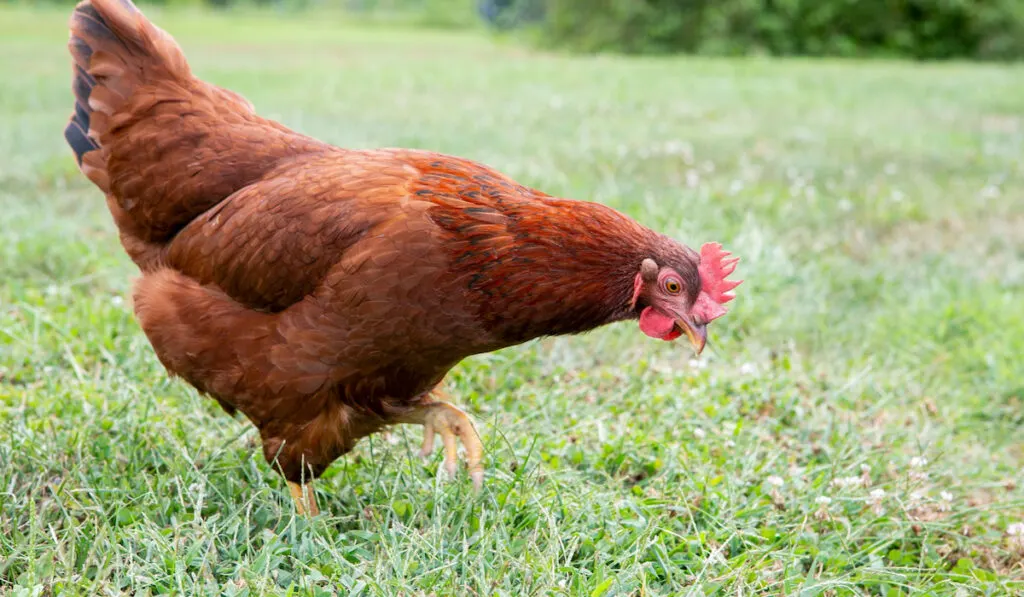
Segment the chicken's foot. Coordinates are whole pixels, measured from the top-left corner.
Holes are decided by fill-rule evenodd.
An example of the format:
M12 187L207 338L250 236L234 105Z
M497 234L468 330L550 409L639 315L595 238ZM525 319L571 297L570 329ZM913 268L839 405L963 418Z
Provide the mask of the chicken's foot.
M320 514L316 500L312 482L301 484L289 481L288 484L292 497L296 505L297 512L300 516L307 514L312 517Z
M424 425L424 439L420 453L423 458L428 458L433 451L435 434L441 434L445 453L444 466L450 477L454 478L457 471L457 439L461 439L466 451L467 466L475 489L479 490L482 486L484 477L483 458L483 445L472 421L466 413L449 403L437 401L421 405L403 418L401 422Z

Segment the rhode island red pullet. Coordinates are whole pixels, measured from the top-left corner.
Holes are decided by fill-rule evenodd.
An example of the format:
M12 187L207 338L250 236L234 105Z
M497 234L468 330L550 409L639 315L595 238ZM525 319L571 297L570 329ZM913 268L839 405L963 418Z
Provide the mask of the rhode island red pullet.
M87 0L76 7L70 22L75 104L65 135L83 173L104 193L125 250L142 272L134 290L134 313L165 369L218 401L230 414L240 410L259 430L266 459L285 475L300 510L317 511L310 483L361 438L398 422L425 425L424 453L429 453L436 432L444 437L446 467L455 472L457 438L463 442L473 483L481 483L483 447L469 417L435 393L447 372L464 358L548 335L581 333L612 322L637 319L644 334L669 341L684 334L699 353L705 345L707 324L722 315L737 283L726 279L736 266L718 244L705 244L699 253L599 203L553 198L473 161L435 153L402 149L348 150L328 145L260 117L243 97L194 77L179 45L125 0Z

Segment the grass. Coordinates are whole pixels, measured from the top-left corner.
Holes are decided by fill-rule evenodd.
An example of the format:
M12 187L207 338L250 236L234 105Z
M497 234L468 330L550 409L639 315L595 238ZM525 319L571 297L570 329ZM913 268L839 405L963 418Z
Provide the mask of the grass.
M716 239L742 257L740 295L730 315L711 326L712 344L698 363L683 344L659 344L625 323L580 337L549 339L466 360L448 378L453 395L478 421L488 452L488 485L475 498L465 477L446 483L438 475L440 455L425 465L414 458L421 431L398 428L390 441L378 435L335 464L319 485L320 505L331 513L312 521L296 517L282 480L253 448L253 429L163 372L134 320L126 300L135 270L122 251L101 197L77 171L60 135L71 106L64 12L5 8L0 16L0 594L587 595L1011 595L1024 591L1024 538L1010 532L1024 521L1024 291L1024 67L848 61L576 58L535 53L473 34L358 27L312 17L150 12L183 44L197 74L247 95L263 114L338 145L425 147L479 159L549 192L606 203L693 245Z

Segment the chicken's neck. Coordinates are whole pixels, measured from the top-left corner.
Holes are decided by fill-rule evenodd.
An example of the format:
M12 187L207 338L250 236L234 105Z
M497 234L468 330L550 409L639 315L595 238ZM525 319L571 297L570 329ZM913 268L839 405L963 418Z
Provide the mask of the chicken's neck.
M517 226L520 230L510 251L497 262L476 276L474 285L481 293L481 314L490 332L504 344L514 344L543 336L582 333L612 322L636 318L632 304L634 279L644 258L653 257L664 238L606 207L591 203L573 202L565 211L566 217L558 219L545 215L522 214Z

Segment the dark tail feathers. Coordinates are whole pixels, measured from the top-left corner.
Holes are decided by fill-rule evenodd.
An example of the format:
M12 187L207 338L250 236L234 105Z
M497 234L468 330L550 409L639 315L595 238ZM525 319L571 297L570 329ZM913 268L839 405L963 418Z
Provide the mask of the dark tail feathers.
M89 136L90 122L90 110L88 101L90 93L96 84L96 79L86 72L93 52L85 38L78 36L84 34L96 39L117 40L103 18L89 2L83 2L76 7L71 20L72 36L68 44L74 61L72 86L75 97L74 113L64 132L65 138L74 153L80 168L85 153L99 149L99 142Z
M184 79L191 76L183 54L173 39L146 19L130 0L85 0L77 5L72 14L69 25L71 36L68 46L73 60L73 74L72 87L75 97L74 111L64 132L65 138L75 155L77 163L85 175L104 191L109 191L105 158L102 154L102 137L112 120L126 105L139 86L153 83L162 78Z

